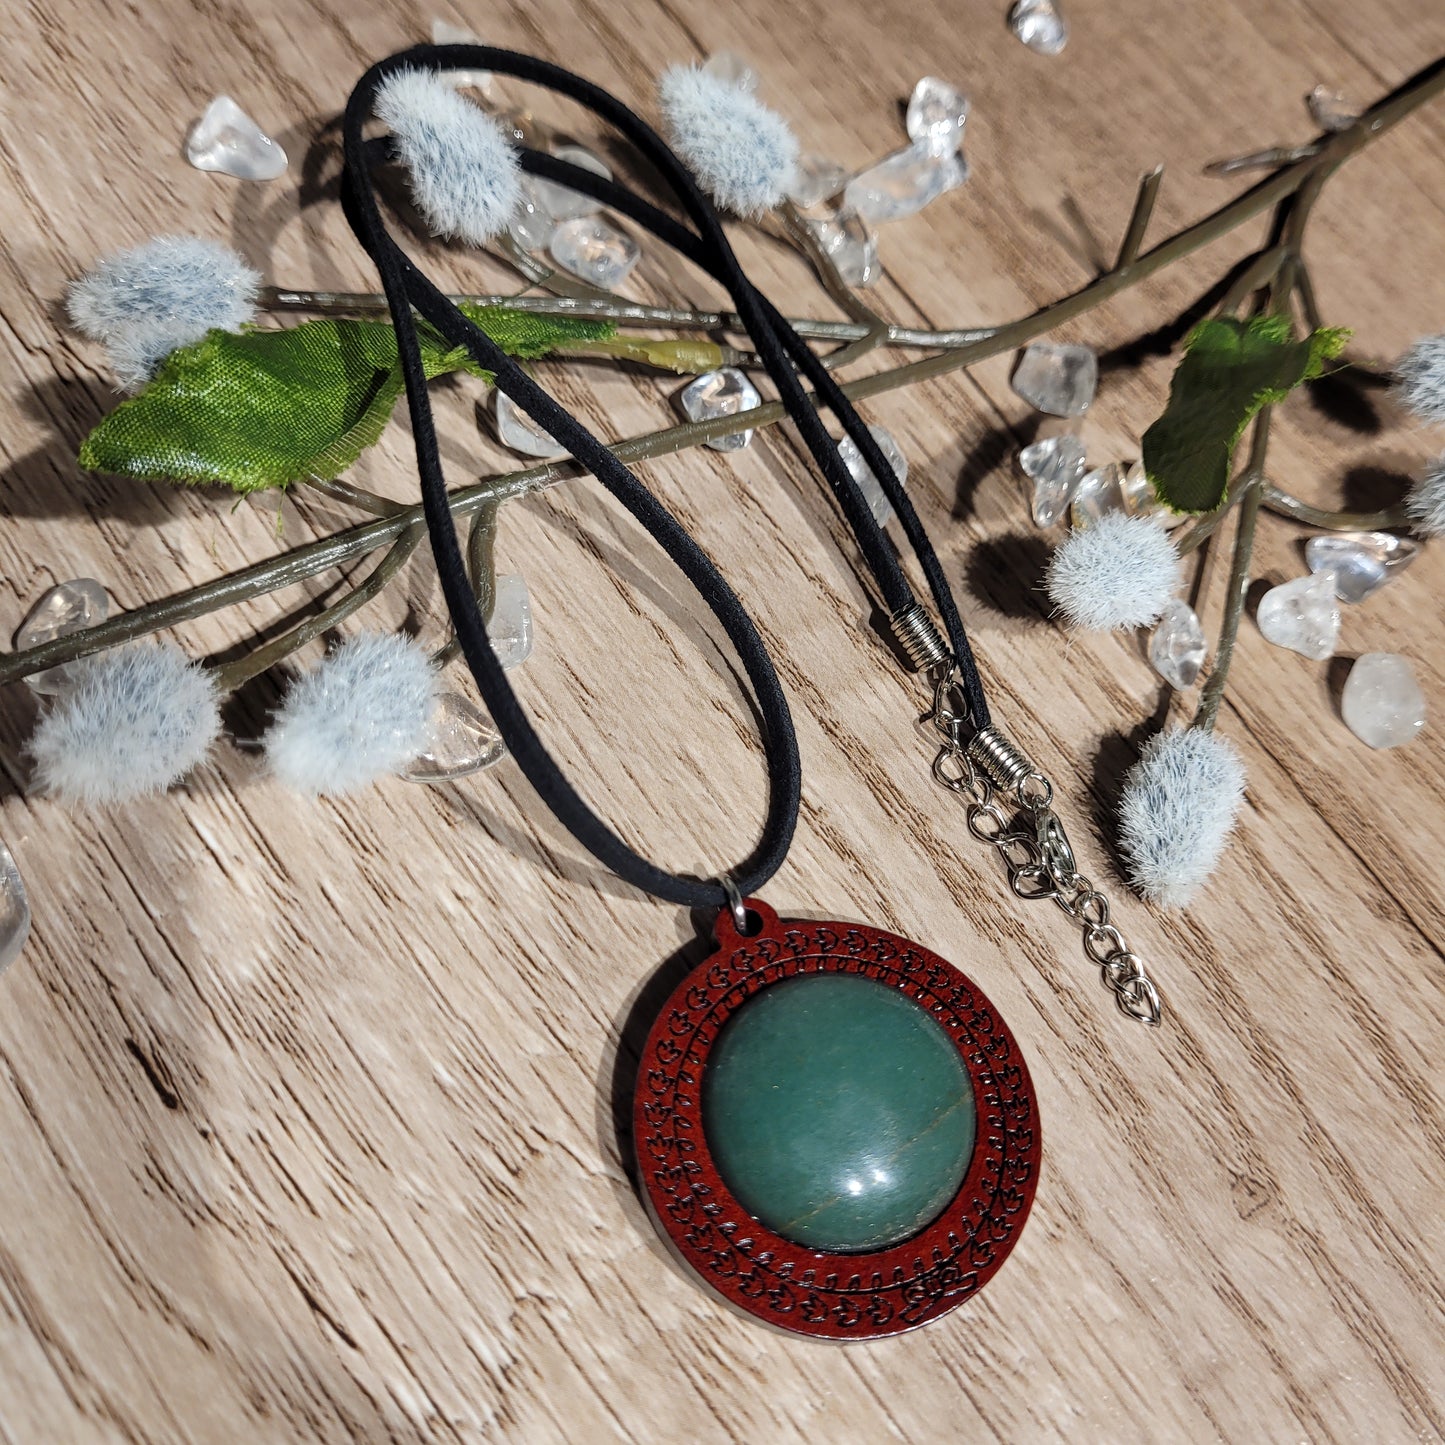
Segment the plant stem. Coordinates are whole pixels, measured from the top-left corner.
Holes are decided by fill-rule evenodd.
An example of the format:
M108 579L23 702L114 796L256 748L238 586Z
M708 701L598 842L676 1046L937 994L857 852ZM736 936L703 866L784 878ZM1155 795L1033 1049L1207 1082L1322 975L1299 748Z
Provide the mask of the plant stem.
M479 306L505 307L537 314L612 322L622 328L645 327L746 333L741 318L734 312L648 306L637 303L550 296L515 296L492 294L456 294L449 300ZM265 287L259 293L260 309L275 312L385 316L389 314L384 297L379 293L312 291ZM941 331L886 325L885 344L901 348L952 349L989 337L996 328L980 327ZM869 337L875 328L862 322L793 318L788 322L804 339L847 343Z
M381 593L410 557L425 530L414 526L402 533L366 580L336 602L281 636L230 663L217 666L211 671L216 689L223 694L233 691L353 614Z
M753 353L700 340L668 341L651 338L612 337L563 343L551 349L550 356L572 359L600 356L631 361L644 366L681 375L695 375L725 366L750 365L758 360Z
M1260 252L1229 288L1221 300L1217 309L1221 316L1231 316L1254 293L1274 279L1285 259L1285 247L1276 244Z
M391 516L405 510L405 504L399 503L339 479L328 479L313 475L305 480L305 484L312 489L334 499L351 505L374 516Z
M1264 509L1297 522L1325 530L1344 531L1383 531L1410 527L1410 520L1401 502L1379 511L1369 513L1325 510L1304 502L1265 481L1262 490L1262 505Z
M1125 270L1136 259L1153 213L1165 167L1160 165L1144 176L1141 180L1134 207L1113 270Z
M479 508L473 516L468 537L467 558L472 587L484 623L490 625L496 602L495 544L500 503L493 503ZM447 667L460 654L461 644L454 636L433 654L432 661L439 670Z
M1245 479L1239 489L1239 519L1226 595L1226 607L1212 669L1201 694L1199 705L1191 726L1206 732L1212 731L1226 686L1250 581L1252 554L1263 489L1263 468L1268 445L1272 407L1261 408L1255 422Z

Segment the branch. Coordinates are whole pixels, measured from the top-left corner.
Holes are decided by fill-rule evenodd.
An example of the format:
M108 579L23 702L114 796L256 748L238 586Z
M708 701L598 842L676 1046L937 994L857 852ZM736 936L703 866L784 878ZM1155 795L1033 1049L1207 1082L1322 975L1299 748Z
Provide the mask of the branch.
M1133 211L1113 270L1120 271L1127 269L1137 257L1154 210L1163 175L1164 169L1162 164L1142 177Z
M1266 406L1259 413L1254 425L1248 466L1239 501L1240 515L1226 597L1226 607L1214 661L1191 726L1207 732L1213 728L1228 678L1235 644L1251 578L1250 574L1253 546L1263 489L1263 468L1269 440L1271 408Z
M1316 194L1336 168L1445 89L1445 57L1431 64L1359 118L1354 125L1325 139L1314 150L1208 216L1067 296L1009 324L966 334L970 339L939 354L844 383L842 390L852 400L861 400L963 369L994 355L1016 349L1101 304L1296 195L1283 240L1297 256L1299 235ZM348 529L275 558L113 618L97 626L9 656L0 665L0 685L309 578L390 543L424 520L420 504ZM739 414L660 430L615 445L614 452L626 464L666 455L720 436L774 425L787 415L780 403L769 402ZM504 475L452 492L449 504L454 517L468 517L489 504L548 487L582 473L570 458ZM1263 495L1262 479L1254 481L1242 501L1252 525ZM615 303L579 302L567 307L571 314L620 319L618 313L583 309ZM666 324L658 308L623 308L650 324ZM324 293L276 292L278 303L318 296ZM708 326L730 324L737 318L707 312ZM873 328L862 322L853 339L867 338ZM527 298L496 298L498 304L519 305ZM672 316L701 318L705 313L671 312ZM1216 662L1216 674L1227 670L1227 656Z

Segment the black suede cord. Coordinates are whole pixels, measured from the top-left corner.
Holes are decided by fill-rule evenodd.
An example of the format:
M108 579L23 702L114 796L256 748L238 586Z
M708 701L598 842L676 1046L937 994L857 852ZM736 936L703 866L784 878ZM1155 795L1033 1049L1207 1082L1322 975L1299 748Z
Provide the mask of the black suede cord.
M369 165L378 153L363 133L379 84L399 70L487 69L550 88L583 104L630 139L674 191L695 232L614 182L540 152L522 151L523 169L593 196L673 246L725 286L780 396L840 504L887 611L897 614L915 600L891 543L875 520L798 378L800 370L854 441L888 497L921 564L959 664L962 690L975 726L987 726L988 708L963 628L939 562L909 500L866 426L819 359L742 273L713 206L660 137L618 100L581 78L539 59L485 46L421 46L379 62L360 80L347 105L344 130L343 204L353 230L376 264L394 321L413 431L424 509L443 592L459 643L503 739L543 801L587 850L626 881L665 900L690 906L724 907L729 895L721 883L668 873L634 852L592 811L546 751L491 648L451 517L412 309L496 376L495 384L603 484L667 552L720 621L741 661L759 709L769 782L767 814L758 846L728 876L742 895L755 892L782 866L796 825L801 783L796 735L783 691L765 646L745 609L711 562L673 517L612 453L469 320L422 274L390 238L375 201Z

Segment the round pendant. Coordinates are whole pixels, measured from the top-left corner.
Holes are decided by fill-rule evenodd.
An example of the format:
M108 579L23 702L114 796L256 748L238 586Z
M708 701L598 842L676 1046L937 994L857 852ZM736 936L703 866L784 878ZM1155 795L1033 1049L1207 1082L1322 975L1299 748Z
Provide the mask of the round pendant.
M936 1320L977 1292L1001 1266L1023 1227L1035 1191L1041 1146L1033 1089L1016 1041L991 1004L961 971L915 943L868 926L780 919L768 906L750 898L744 907L758 928L742 935L726 908L714 926L719 949L683 979L655 1020L641 1058L634 1100L634 1139L646 1198L661 1231L686 1262L727 1300L770 1324L803 1334L841 1340L879 1338Z

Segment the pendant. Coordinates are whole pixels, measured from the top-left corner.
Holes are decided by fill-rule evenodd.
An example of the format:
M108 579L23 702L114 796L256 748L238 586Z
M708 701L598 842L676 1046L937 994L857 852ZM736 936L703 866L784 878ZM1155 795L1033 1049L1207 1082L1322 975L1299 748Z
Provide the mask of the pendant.
M680 983L654 1021L640 1060L633 1109L634 1140L646 1201L662 1234L686 1263L726 1300L769 1324L805 1335L840 1340L874 1339L903 1332L939 1318L971 1297L997 1272L1018 1238L1033 1201L1041 1149L1036 1103L1026 1066L1010 1030L976 986L951 964L907 939L863 925L780 919L767 905L750 898L742 904L753 931L740 933L731 910L723 909L714 928L718 948Z

